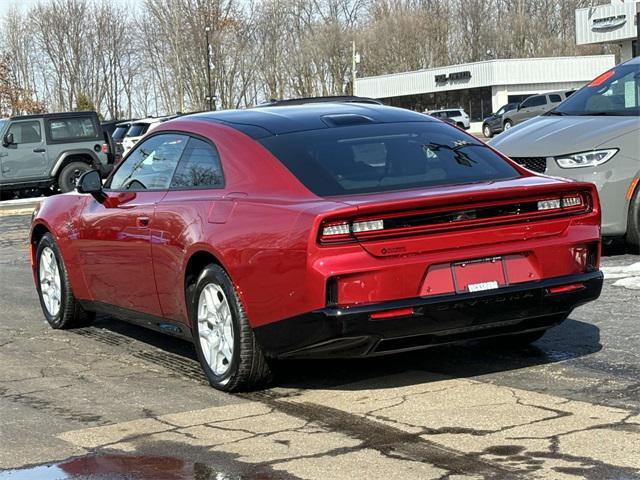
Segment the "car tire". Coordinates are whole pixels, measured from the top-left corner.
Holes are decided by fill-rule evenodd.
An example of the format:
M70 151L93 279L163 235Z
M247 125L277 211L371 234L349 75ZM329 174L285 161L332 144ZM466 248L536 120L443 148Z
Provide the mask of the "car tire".
M632 253L637 253L640 249L640 189L637 189L630 203L628 213L627 230L625 236L625 242L632 251Z
M265 386L272 380L273 374L269 363L256 339L239 296L229 276L219 265L211 264L202 271L194 285L187 289L187 295L194 342L198 358L206 376L212 387L226 392L252 390Z
M95 319L95 312L85 311L74 296L68 278L66 267L60 251L52 235L48 232L42 238L38 244L36 252L36 261L35 265L37 290L41 306L46 319L50 326L55 329L65 329L88 325Z
M489 125L488 124L484 124L482 128L482 131L485 138L491 138L493 135L493 133Z
M67 164L61 171L58 176L58 187L62 193L66 193L75 190L77 181L82 174L93 169L90 165L84 162L78 161Z
M513 127L513 121L509 119L504 122L503 130L506 131Z

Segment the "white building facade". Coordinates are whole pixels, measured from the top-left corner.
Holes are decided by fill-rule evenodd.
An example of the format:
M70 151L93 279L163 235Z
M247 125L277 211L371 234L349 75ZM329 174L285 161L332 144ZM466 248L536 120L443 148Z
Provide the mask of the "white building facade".
M356 95L380 99L390 105L421 111L445 108L464 108L473 120L480 120L509 102L520 101L531 95L553 91L572 90L579 88L615 65L615 55L598 55L594 56L515 59L499 59L402 73L360 78L356 81Z
M621 48L621 56L620 61L626 61L640 54L638 39L640 35L640 26L638 22L640 11L640 0L611 0L610 4L595 6L576 10L576 41L577 45L596 44L619 44Z

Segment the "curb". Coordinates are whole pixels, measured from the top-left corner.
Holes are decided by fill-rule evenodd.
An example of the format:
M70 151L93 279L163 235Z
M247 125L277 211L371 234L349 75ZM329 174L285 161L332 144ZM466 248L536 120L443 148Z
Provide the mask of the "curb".
M39 205L44 198L43 197L39 198L20 199L0 201L0 212L6 213L6 212L15 210L17 211L29 213L32 210Z

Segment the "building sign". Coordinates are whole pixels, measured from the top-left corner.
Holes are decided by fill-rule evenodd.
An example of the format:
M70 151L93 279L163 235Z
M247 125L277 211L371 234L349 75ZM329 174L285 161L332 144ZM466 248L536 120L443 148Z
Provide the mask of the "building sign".
M596 32L603 31L613 30L622 27L626 23L627 19L626 14L617 15L599 18L594 18L592 21L591 30Z
M435 75L435 83L445 83L449 81L467 80L471 79L472 76L470 71L461 71L459 72L453 72L449 74L443 74Z

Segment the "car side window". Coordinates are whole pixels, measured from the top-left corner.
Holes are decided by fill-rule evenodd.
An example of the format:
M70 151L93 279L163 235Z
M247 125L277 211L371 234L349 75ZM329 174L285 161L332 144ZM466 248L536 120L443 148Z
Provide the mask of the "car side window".
M211 144L203 140L197 138L191 137L179 163L171 184L171 188L181 189L182 188L220 188L224 186L224 180L219 155L216 148Z
M134 191L157 190L168 190L176 168L189 139L186 135L174 134L160 134L151 137L138 145L136 147L117 170L110 181L109 188L113 190L129 190Z
M98 137L98 131L92 119L88 117L81 118L69 118L53 119L48 122L48 126L51 139L54 141L61 141L87 139L93 139Z
M41 143L42 139L42 135L40 123L39 121L25 121L21 122L14 122L9 126L8 133L13 134L14 144L20 144Z
M531 97L525 100L522 105L523 108L527 108L541 106L546 104L546 100L545 96L541 95L537 96Z
M558 103L562 101L561 95L553 94L548 96L551 103Z

